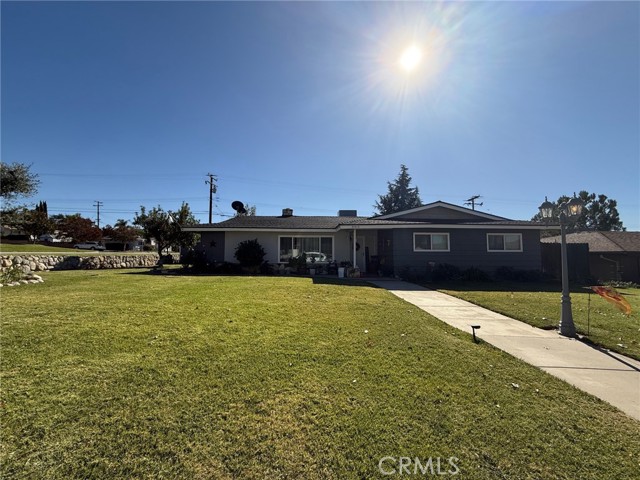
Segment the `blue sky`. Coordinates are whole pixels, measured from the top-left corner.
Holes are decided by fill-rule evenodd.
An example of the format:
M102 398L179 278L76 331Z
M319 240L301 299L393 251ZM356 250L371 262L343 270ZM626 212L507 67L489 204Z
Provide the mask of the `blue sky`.
M208 217L208 172L218 175L214 222L234 213L229 204L236 199L257 207L257 214L276 215L289 206L299 215L333 215L340 209L357 209L360 215L371 215L378 194L386 193L386 182L397 176L401 162L407 165L424 203L441 200L460 205L472 195L481 195L481 210L514 219L531 219L542 200L585 189L617 199L622 220L628 229L640 231L640 2L454 2L403 3L335 2L1 2L2 161L29 163L43 184L32 202L47 200L50 213L80 213L95 219L94 201L102 201L101 225L132 217L141 205L176 209L185 200L203 223ZM424 58L416 70L408 74L397 65L402 51L411 44L419 45Z

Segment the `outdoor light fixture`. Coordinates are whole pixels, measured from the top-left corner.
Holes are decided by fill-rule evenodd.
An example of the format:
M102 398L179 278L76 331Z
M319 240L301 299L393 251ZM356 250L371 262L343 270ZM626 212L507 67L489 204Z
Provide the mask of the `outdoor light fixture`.
M482 327L479 325L471 325L473 337L474 342L477 343L476 333L476 329L480 329Z
M583 202L574 194L573 198L559 206L559 219L561 234L561 265L562 287L561 312L559 331L561 335L574 338L576 335L576 329L573 320L571 302L569 291L568 268L566 240L566 227L572 222L579 217L582 212ZM545 198L545 202L542 203L539 208L542 218L547 222L552 218L554 205Z

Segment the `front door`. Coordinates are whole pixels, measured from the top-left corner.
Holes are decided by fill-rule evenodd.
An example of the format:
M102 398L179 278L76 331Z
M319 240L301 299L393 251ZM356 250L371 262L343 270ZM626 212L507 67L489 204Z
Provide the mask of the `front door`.
M363 236L357 236L356 239L357 243L356 248L356 253L357 265L362 273L366 273L366 253L365 255L366 250L365 237Z

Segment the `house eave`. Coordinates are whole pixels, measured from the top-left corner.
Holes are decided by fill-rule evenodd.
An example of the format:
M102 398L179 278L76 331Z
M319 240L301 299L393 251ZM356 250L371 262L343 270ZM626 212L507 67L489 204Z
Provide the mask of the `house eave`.
M500 230L549 230L555 228L545 225L530 225L480 224L429 224L416 222L409 224L393 224L389 225L377 224L373 225L359 224L345 224L339 225L335 228L267 228L235 227L231 228L217 227L184 227L182 230L186 232L198 233L207 232L255 232L266 233L270 232L287 233L329 233L346 230L381 230L404 229L477 229Z

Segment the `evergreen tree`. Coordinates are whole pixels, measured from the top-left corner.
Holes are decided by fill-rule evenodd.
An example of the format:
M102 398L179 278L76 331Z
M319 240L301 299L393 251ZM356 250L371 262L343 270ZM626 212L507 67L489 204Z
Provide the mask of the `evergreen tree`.
M408 169L403 163L400 169L400 173L394 182L387 182L388 186L388 193L384 195L379 195L379 199L374 206L378 210L378 214L385 215L402 211L421 206L422 202L419 195L418 187L410 187L412 178L408 173Z
M568 232L582 231L586 230L609 231L624 231L625 229L619 215L617 208L617 201L609 198L603 194L590 193L586 191L580 191L578 197L583 203L583 209L581 214L576 221L569 224L567 228ZM568 201L571 197L563 195L557 199L553 213L552 221L559 222L559 206L563 203ZM540 213L538 213L531 219L534 221L543 221Z

